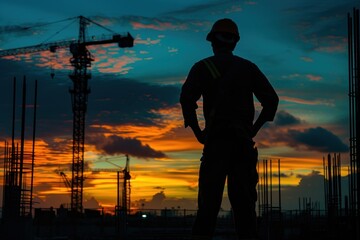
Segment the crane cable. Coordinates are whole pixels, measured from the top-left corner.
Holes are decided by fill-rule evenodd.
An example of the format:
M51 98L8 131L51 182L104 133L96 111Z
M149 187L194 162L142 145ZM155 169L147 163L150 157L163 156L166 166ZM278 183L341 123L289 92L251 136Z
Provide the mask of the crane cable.
M31 26L33 27L27 27L29 28L40 27L49 25L58 23L67 21L72 20L78 18L76 17L73 17L65 19L52 22L42 24Z
M74 18L70 18L63 20L59 21L41 25L42 26L51 24L55 23L64 22L62 21L74 20L68 24L58 31L41 43L42 44L44 44L51 39L68 27L76 21L79 17L72 17ZM88 18L84 17L87 21L93 24L110 32L114 34L116 33L116 32Z
M85 18L86 20L98 26L99 27L104 29L110 32L115 34L116 32L104 26L103 26L100 24L88 18Z
M40 24L31 26L23 27L17 30L12 30L15 31L27 31L33 28L36 28L50 25L68 21L70 20L74 20L73 21L49 37L41 43L40 44L40 45L44 44L57 35L76 21L79 17L70 17L72 18L68 18L60 20L47 23ZM116 32L88 18L84 18L89 22L91 22L91 23L112 33L115 34ZM2 34L0 31L0 35ZM5 32L8 33L9 31Z
M22 27L17 28L19 29L14 29L10 31L10 32L23 31L27 31L33 28L35 28L49 25L58 23L63 22L74 19L77 17L72 17L70 18L64 19L52 22L39 24L37 25ZM0 32L0 36L2 34L8 34L9 32L9 29L8 31L4 31Z
M75 22L75 18L71 18L73 19L73 21L69 23L69 24L65 26L61 29L53 34L53 35L49 37L40 44L40 45L44 44L51 39L57 35L65 29L67 28ZM68 20L70 20L69 18Z

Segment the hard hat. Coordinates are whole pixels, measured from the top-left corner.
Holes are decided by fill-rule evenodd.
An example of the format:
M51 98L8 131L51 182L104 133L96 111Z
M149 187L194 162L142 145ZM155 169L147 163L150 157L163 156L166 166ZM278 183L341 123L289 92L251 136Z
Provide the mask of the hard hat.
M229 34L234 36L234 41L237 42L239 41L240 37L237 25L236 24L233 20L226 18L222 19L220 19L215 22L212 27L212 28L208 34L206 39L207 41L211 41L213 40L216 33L222 33Z

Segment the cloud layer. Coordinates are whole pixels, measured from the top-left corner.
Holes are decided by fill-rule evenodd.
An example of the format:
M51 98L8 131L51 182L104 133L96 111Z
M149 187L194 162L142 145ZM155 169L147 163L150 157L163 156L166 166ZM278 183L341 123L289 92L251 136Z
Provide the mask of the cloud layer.
M95 145L96 149L102 152L102 154L109 155L117 155L126 154L140 158L148 159L153 158L164 158L167 156L160 151L155 150L146 144L142 144L139 140L132 138L124 138L120 136L112 135L107 137L102 136L92 137L88 140L88 143Z

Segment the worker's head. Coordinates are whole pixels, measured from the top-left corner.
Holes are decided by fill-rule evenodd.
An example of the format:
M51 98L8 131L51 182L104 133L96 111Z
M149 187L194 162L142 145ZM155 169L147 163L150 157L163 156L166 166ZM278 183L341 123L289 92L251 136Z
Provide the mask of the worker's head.
M212 28L208 34L206 40L210 41L212 44L213 48L218 48L216 49L224 48L233 51L237 43L240 39L238 28L235 22L230 19L226 18L218 20L217 20L212 27Z

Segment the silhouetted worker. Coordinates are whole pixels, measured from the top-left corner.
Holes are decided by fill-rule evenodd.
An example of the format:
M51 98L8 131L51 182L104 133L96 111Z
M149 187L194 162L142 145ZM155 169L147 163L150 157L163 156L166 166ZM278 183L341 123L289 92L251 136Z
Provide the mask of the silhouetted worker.
M232 53L240 37L236 23L229 19L221 19L215 22L206 39L211 42L214 55L198 62L192 67L182 88L180 99L186 127L190 126L199 142L204 144L203 154L199 174L198 207L197 216L192 229L193 239L211 239L215 230L217 216L221 205L225 182L227 177L228 195L234 216L235 226L239 239L256 239L257 235L255 206L257 198L256 185L258 181L258 176L256 168L257 160L257 150L252 139L258 132L265 122L273 120L277 109L279 98L268 80L255 64ZM196 112L197 102L203 96L203 110L205 121L205 127L203 131L199 126ZM255 111L253 93L263 107L254 124Z

